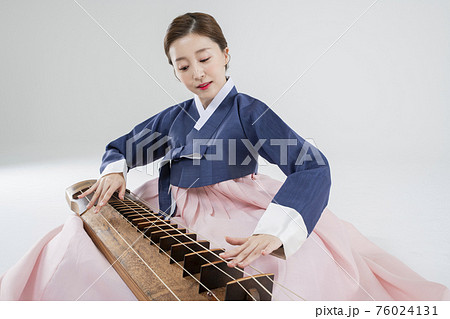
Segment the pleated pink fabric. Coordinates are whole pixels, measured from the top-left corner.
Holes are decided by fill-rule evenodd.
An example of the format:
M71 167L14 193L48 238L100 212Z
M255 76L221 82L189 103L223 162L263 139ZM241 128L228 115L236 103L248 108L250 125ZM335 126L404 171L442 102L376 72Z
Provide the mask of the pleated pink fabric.
M30 301L69 300L136 300L135 296L95 245L84 230L82 220L76 215L70 215L64 224L49 232L26 253L16 264L0 277L0 300L26 300Z
M427 281L403 263L368 240L349 223L341 220L329 210L325 209L316 227L304 244L295 254L286 260L271 256L261 257L244 270L248 276L259 272L276 274L272 300L450 300L450 292L446 287L438 283ZM0 277L0 300L137 300L105 258L98 250L83 229L81 218L72 214L64 224L48 233L14 266ZM232 248L225 240L224 236L241 237L250 236L263 213L283 183L263 174L257 174L198 188L185 189L172 186L173 195L177 202L177 213L173 220L197 233L199 237L211 241L211 247ZM146 201L154 208L158 210L158 179L153 179L132 191Z

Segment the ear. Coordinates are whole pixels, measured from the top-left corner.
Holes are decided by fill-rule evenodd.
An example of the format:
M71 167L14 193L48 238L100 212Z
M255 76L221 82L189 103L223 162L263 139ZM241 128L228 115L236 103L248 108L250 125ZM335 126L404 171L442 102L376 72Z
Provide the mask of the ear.
M227 46L224 50L225 59L225 63L226 65L229 61L230 60L229 55L229 49Z

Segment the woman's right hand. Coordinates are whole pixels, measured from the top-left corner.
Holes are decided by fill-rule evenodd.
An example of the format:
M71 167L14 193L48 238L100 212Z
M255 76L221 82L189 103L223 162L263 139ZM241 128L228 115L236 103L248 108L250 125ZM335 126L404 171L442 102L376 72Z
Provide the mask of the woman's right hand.
M82 198L90 194L95 191L93 196L86 209L89 209L94 206L98 199L98 204L93 212L96 213L108 202L110 198L116 190L119 190L119 198L124 201L124 197L126 188L126 182L123 173L111 173L103 176L94 183L87 191L77 197Z

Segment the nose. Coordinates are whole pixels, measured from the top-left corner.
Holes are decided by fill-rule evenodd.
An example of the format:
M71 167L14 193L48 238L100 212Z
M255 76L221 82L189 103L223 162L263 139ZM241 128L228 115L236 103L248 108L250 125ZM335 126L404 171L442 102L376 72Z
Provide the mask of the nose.
M195 80L199 80L203 78L204 76L204 70L203 68L200 64L196 63L193 68L193 76Z

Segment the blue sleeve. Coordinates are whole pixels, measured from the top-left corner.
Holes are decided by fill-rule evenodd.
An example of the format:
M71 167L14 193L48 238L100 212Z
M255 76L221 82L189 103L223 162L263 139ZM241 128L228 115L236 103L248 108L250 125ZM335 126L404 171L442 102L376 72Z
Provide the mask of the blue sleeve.
M259 154L269 162L277 165L287 177L283 184L272 200L272 203L294 208L304 220L309 237L328 202L331 185L330 167L326 158L319 150L300 136L292 129L271 109L264 103L256 99L240 108L240 117L247 137L254 147L259 140L260 146L255 148Z
M114 140L107 144L100 168L100 175L108 164L125 159L127 166L127 171L136 167L148 164L164 156L169 145L169 139L168 132L172 122L173 106L153 116L137 125L128 133Z

